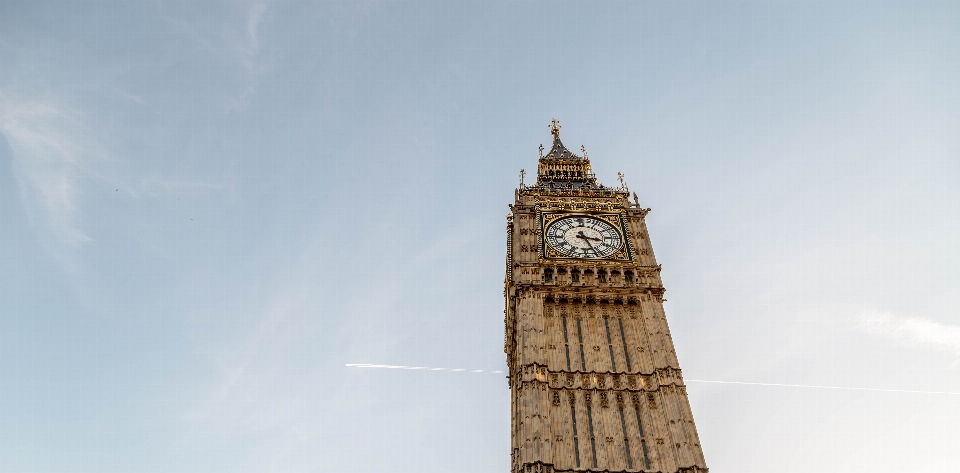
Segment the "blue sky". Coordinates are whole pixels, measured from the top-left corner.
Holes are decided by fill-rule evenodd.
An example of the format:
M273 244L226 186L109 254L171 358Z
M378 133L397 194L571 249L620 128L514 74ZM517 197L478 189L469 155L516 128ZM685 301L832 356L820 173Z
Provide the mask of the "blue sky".
M503 374L346 368L347 362L503 370L502 289L506 215L521 168L533 170L551 118L560 119L568 147L586 146L601 182L613 184L619 171L651 212L647 221L667 289L667 314L686 379L960 392L960 4L954 2L646 2L642 3L9 1L0 3L0 472L353 472L506 471L509 467L509 392ZM688 383L707 463L714 472L960 470L960 395Z

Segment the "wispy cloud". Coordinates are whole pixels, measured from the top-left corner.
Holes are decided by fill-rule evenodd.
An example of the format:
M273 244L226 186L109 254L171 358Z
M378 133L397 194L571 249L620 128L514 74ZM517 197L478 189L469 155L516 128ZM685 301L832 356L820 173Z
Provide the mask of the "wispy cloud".
M960 358L960 326L944 324L920 317L900 317L895 315L874 310L867 310L859 316L859 328L863 331L887 337L909 346L918 346L947 352Z
M173 26L177 33L207 53L219 64L226 66L224 70L235 78L236 82L230 82L225 88L225 107L227 112L242 111L248 106L248 97L257 91L261 77L270 71L275 59L263 53L263 26L272 18L273 0L260 0L228 2L229 6L221 24L211 25L207 16L190 16L167 12L163 8L162 18Z
M183 413L187 422L223 439L274 431L278 425L291 424L302 427L297 419L301 415L309 417L316 407L310 405L309 396L316 393L310 389L318 383L304 381L312 376L310 372L297 364L296 353L308 337L315 334L318 322L310 320L310 315L319 313L319 301L312 290L315 285L306 280L278 289L268 304L260 310L258 322L251 326L217 323L218 327L225 335L214 341L203 339L203 350L210 376ZM275 435L275 441L282 437L293 444L293 435L290 431ZM257 447L256 454L269 454Z
M268 2L258 1L244 4L244 27L234 31L229 30L224 39L228 54L232 55L243 67L243 90L230 103L228 108L232 110L244 110L247 105L247 97L256 91L260 76L265 73L267 68L264 64L261 55L261 26L270 16L272 5Z
M91 239L82 231L80 224L79 203L81 196L79 180L83 173L85 162L93 153L92 134L84 123L83 116L78 110L49 101L17 100L8 94L0 94L0 129L12 149L22 187L31 198L35 198L43 212L46 223L59 240L71 245L78 245Z
M477 233L476 229L481 225L475 221L467 221L460 224L455 227L448 230L441 236L430 243L428 247L416 255L412 260L412 264L417 265L424 263L431 262L438 259L454 257L461 255L463 248L475 240Z
M215 190L224 189L224 185L201 181L180 179L167 179L156 175L152 175L141 178L141 188L150 195L157 195L161 193L193 193L211 190Z
M248 59L251 59L260 53L260 33L259 29L268 11L270 4L263 2L258 2L249 5L247 11L246 20L246 32L247 48L245 48ZM254 68L252 62L248 61L246 65L250 69Z

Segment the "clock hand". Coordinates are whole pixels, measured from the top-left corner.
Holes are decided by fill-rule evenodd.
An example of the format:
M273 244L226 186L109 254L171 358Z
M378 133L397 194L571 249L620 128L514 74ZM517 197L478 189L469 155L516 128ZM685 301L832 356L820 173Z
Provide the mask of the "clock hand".
M588 238L590 238L585 236L584 236L581 231L577 236L577 238L579 238L583 240L590 248L595 254L597 250L593 247Z
M595 241L602 241L602 239L600 239L592 237L585 236L581 230L576 237L586 240L589 239L591 239Z

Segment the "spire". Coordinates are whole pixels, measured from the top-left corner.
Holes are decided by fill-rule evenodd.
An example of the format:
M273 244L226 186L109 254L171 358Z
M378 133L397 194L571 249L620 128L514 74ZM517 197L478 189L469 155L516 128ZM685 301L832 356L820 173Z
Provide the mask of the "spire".
M565 147L560 138L561 125L558 120L552 119L549 127L553 138L553 143L551 148L548 152L544 153L541 145L541 151L538 168L537 179L537 185L545 190L563 190L568 191L605 189L597 183L584 147L580 147L584 155L577 155Z
M552 119L550 127L551 133L553 137L553 144L549 152L540 159L553 159L576 160L585 160L586 156L578 156L566 148L560 139L560 130L562 127L557 119Z
M531 186L522 185L521 191L555 193L562 195L612 195L616 194L629 197L625 184L621 180L621 189L606 187L598 183L591 166L585 147L581 146L582 155L578 155L567 149L560 139L561 126L558 120L552 119L549 127L553 140L552 148L545 154L543 145L540 145L536 184Z

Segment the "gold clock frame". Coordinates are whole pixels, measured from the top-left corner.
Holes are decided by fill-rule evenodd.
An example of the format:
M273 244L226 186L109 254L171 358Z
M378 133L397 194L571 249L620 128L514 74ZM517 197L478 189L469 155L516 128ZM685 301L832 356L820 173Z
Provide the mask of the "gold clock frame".
M540 258L545 259L563 261L590 262L612 261L621 262L630 262L634 260L634 256L631 243L627 236L624 213L597 212L585 211L537 211L537 240ZM582 216L594 218L607 222L619 232L623 243L617 251L603 258L581 258L568 256L547 245L544 238L545 231L551 224L560 219L575 216Z

